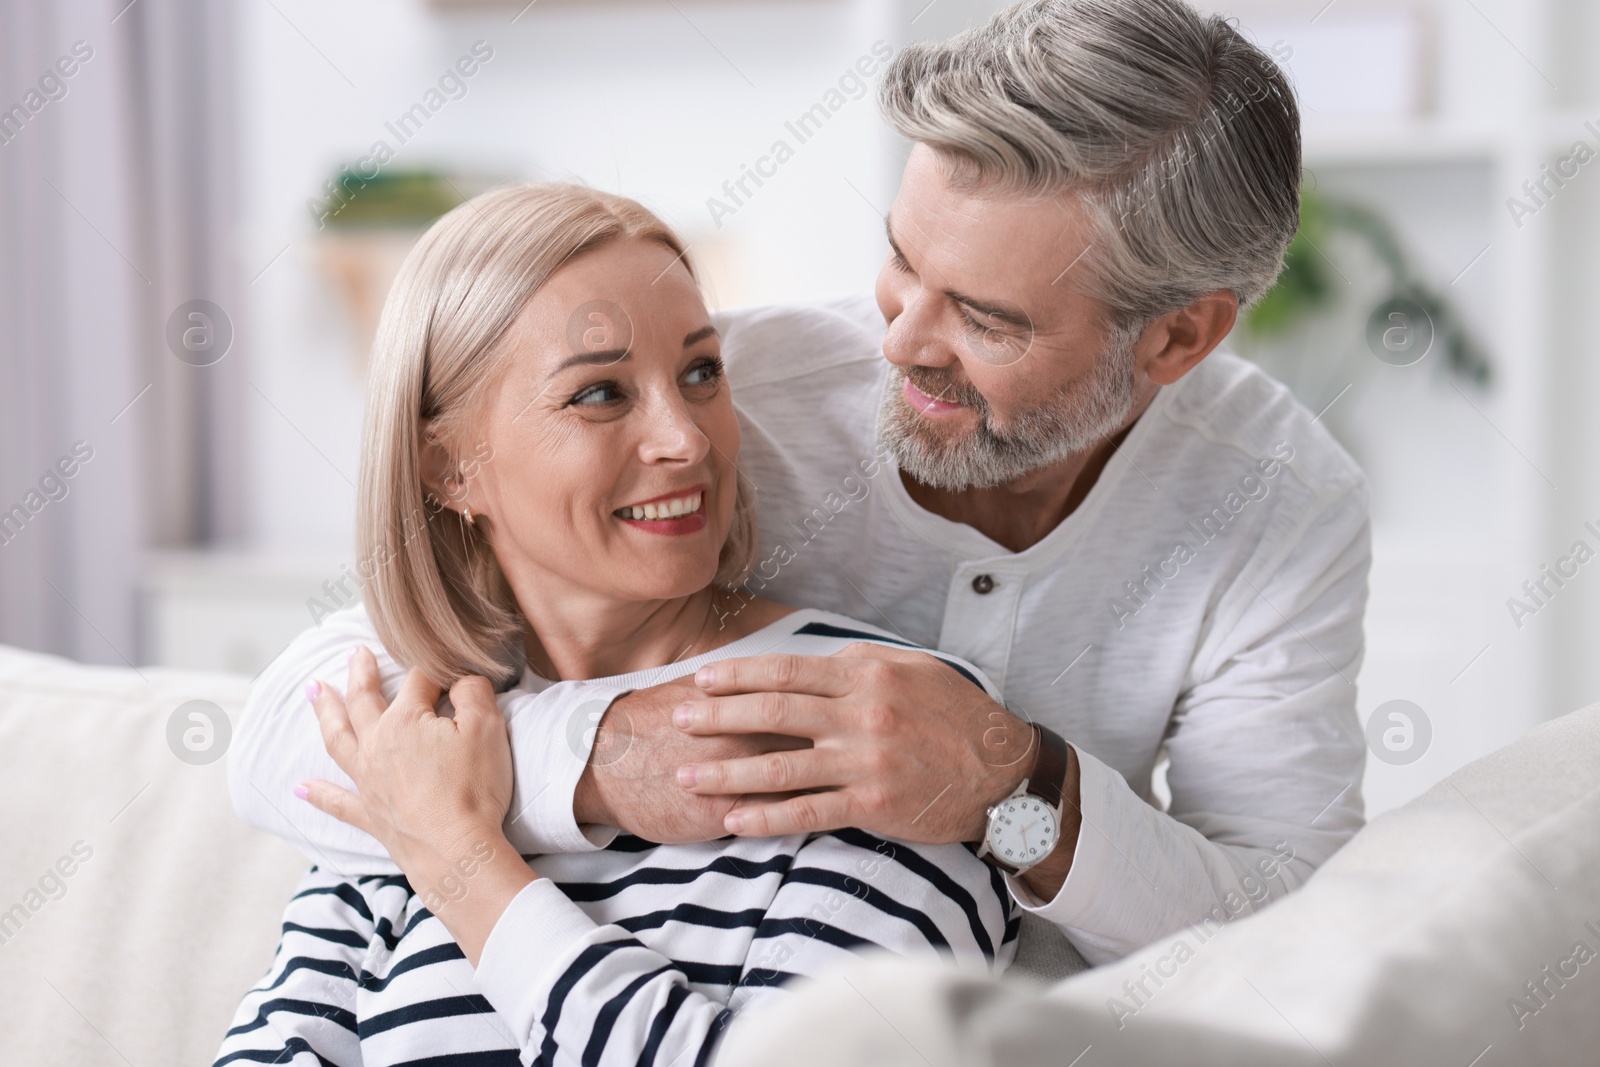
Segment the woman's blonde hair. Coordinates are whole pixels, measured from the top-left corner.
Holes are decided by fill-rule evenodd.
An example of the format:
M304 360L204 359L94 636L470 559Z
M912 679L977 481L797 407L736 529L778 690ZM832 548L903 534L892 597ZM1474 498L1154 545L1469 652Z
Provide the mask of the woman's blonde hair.
M466 674L482 674L501 684L517 675L524 661L524 618L479 525L471 525L424 485L424 443L434 440L451 458L453 472L462 471L466 440L512 359L511 346L500 343L526 303L554 272L574 258L621 239L656 240L675 253L694 276L682 242L659 218L635 201L572 184L533 183L495 190L462 204L435 222L407 257L385 303L373 347L356 520L365 603L378 635L397 663L421 669L444 687ZM729 587L743 580L757 545L751 488L739 485L734 520L720 555L716 581Z

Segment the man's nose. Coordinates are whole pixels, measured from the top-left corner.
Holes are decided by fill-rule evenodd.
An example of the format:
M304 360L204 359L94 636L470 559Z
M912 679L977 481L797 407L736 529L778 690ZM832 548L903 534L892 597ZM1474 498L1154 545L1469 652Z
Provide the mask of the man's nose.
M947 343L934 300L917 290L905 296L899 313L887 326L883 348L885 356L890 362L902 367L915 365L933 367L946 367L957 360L957 355Z

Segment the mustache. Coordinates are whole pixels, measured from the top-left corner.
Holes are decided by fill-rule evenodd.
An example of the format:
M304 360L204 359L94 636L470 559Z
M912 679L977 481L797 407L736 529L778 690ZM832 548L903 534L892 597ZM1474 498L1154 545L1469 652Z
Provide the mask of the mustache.
M984 396L968 382L958 380L951 368L939 368L914 365L901 368L901 373L921 392L936 399L963 405L984 414L988 412L988 404Z

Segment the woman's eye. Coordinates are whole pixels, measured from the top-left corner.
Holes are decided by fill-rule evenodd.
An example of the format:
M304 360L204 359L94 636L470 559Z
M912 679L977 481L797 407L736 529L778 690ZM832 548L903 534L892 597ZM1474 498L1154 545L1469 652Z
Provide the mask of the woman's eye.
M622 397L621 391L616 382L602 382L587 387L576 394L568 403L574 406L599 406L615 402Z
M685 374L685 384L692 385L713 384L722 378L724 370L721 359L708 359L700 362L691 367Z

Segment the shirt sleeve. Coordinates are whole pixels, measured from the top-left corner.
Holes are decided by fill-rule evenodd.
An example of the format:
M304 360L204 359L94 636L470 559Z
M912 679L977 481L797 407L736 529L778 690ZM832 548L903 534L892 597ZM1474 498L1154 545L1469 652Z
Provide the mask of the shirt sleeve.
M757 924L746 960L736 975L691 973L643 944L621 925L597 925L546 878L531 883L513 900L490 934L476 970L475 984L518 1038L523 1063L609 1065L707 1063L723 1030L737 1013L770 997L795 977L814 975L866 949L879 948L907 957L940 957L983 969L1003 967L1013 956L1017 925L1002 881L962 846L924 846L885 841L856 830L815 836L798 850L765 914L737 917ZM726 1000L693 989L696 983L734 988Z
M1192 924L1227 922L1293 890L1359 829L1363 822L1361 784L1367 750L1356 712L1356 679L1363 653L1362 626L1371 556L1365 482L1357 481L1300 517L1297 527L1249 560L1215 608L1167 733L1171 805L1165 814L1141 799L1116 770L1079 749L1082 824L1071 870L1055 898L1042 902L1016 877L1009 881L1020 906L1058 924L1090 963L1105 963Z
M214 1067L240 1062L290 1064L302 1067L361 1064L356 1008L360 971L375 926L370 900L351 882L313 867L301 880L284 913L281 939L266 977L245 994L214 1062Z
M508 720L514 771L513 796L504 828L509 842L523 855L591 851L609 844L618 832L616 828L576 823L573 807L577 786L591 756L598 722L614 700L630 690L600 682L574 681L558 683L535 695L522 690L500 695L499 703Z
M367 646L376 657L385 695L396 694L406 672L384 649L364 610L358 607L337 612L295 639L253 683L228 755L230 791L235 810L244 822L287 839L314 863L345 876L401 873L380 843L365 832L333 818L293 795L294 786L307 779L324 779L351 791L355 786L325 751L318 722L304 690L311 680L321 680L344 693L348 682L348 658L358 645ZM519 689L498 695L498 702L509 723L514 765L514 795L505 830L511 843L523 854L582 851L602 846L615 831L578 826L571 804L594 739L594 722L623 689L592 683L559 683L538 697Z

